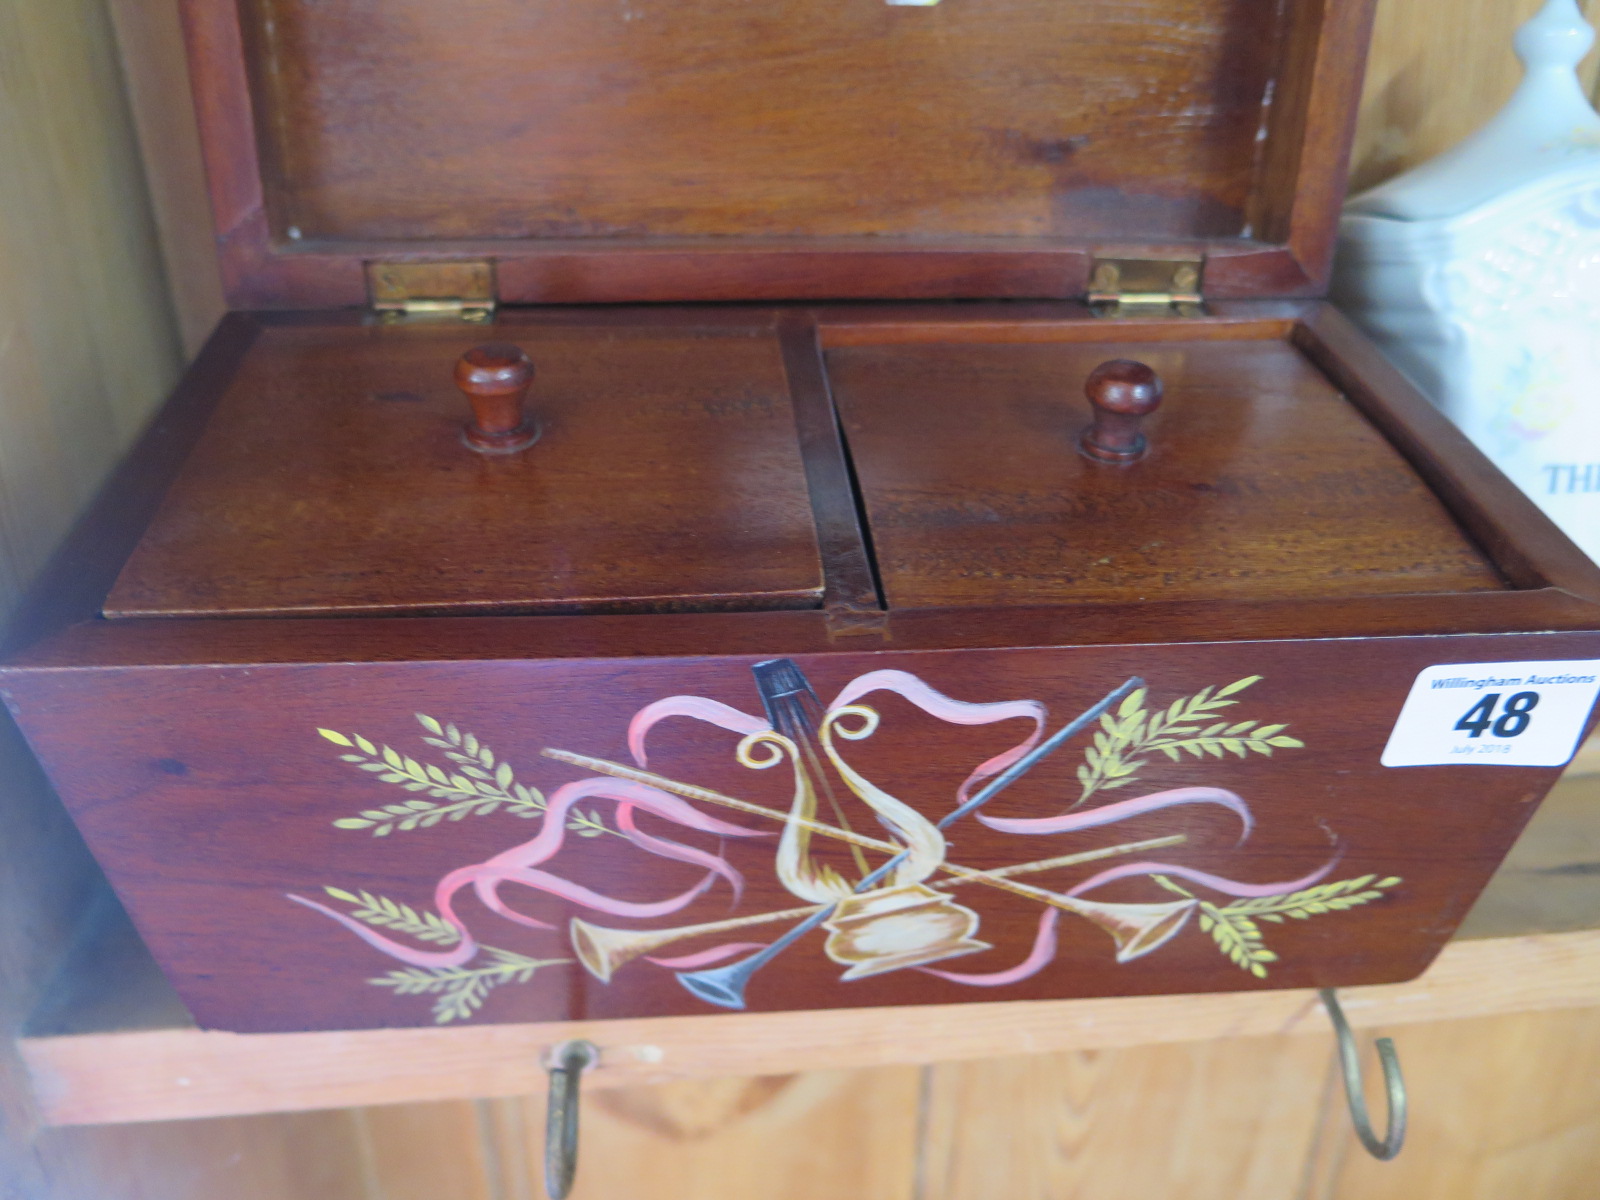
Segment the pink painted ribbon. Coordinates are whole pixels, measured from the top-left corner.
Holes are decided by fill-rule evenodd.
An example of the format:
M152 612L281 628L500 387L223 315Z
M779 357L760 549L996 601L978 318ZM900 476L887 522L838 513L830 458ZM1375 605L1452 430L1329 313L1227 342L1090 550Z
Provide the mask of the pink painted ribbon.
M746 951L762 948L767 943L749 942L735 942L721 944L704 951L677 957L646 957L646 961L675 970L689 970L712 965Z
M1296 880L1262 884L1244 883L1185 866L1155 862L1134 862L1109 868L1074 886L1065 894L1075 897L1115 880L1137 875L1163 874L1181 877L1218 892L1240 898L1255 898L1282 895L1313 885L1328 875L1339 860L1337 856L1318 869Z
M678 695L652 702L639 710L630 721L627 738L630 752L639 767L647 766L646 738L651 729L663 719L673 716L685 716L710 723L744 736L769 729L770 725L765 719L750 715L721 702L698 696Z
M1028 738L980 764L957 788L956 805L963 803L977 784L999 773L1030 751L1041 739L1047 714L1046 706L1035 700L972 702L956 700L936 690L916 676L904 671L884 669L866 673L848 682L830 706L830 711L843 707L874 691L886 690L898 694L926 713L948 723L970 726L984 725L1017 718L1030 720L1034 727Z
M1243 842L1252 830L1254 822L1247 804L1235 792L1213 787L1187 787L1167 790L1082 811L1045 818L1001 818L988 816L980 811L973 815L983 824L999 832L1027 835L1038 835L1076 832L1124 820L1153 811L1189 804L1210 804L1227 808L1240 818L1243 828L1239 841Z
M917 968L925 973L959 984L984 987L1001 986L1030 978L1053 960L1057 946L1056 927L1060 910L1050 907L1041 916L1033 947L1027 957L1014 968L988 973L963 973L942 971L929 968Z
M476 955L479 945L454 910L454 895L469 885L488 908L517 923L537 929L551 926L512 909L498 896L501 885L512 883L557 896L581 907L617 916L657 916L679 911L701 895L720 876L737 891L742 885L742 875L721 857L634 831L652 853L706 868L707 875L689 890L658 902L643 904L610 897L536 868L559 853L567 834L566 819L572 807L584 799L607 799L643 810L682 826L723 837L753 837L766 835L708 816L678 797L645 784L609 778L590 778L566 784L550 795L539 831L533 838L481 863L448 872L436 885L434 903L440 918L458 933L461 942L449 951L426 951L409 946L319 902L290 894L290 899L329 916L375 948L409 965L428 968L448 968L462 965Z

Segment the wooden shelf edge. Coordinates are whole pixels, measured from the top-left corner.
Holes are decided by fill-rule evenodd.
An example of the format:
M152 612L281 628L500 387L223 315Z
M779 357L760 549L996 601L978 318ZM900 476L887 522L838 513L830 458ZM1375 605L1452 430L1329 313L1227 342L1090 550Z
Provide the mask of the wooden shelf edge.
M248 1035L182 1028L26 1037L18 1041L44 1122L56 1125L137 1122L447 1099L512 1096L543 1090L542 1053L557 1040L582 1035L602 1046L602 1062L586 1080L586 1087L618 1087L692 1077L771 1074L1290 1033L1329 1036L1329 1026L1313 991L1296 991L720 1016L577 1023ZM1351 1023L1366 1027L1600 1004L1600 929L1452 943L1426 975L1410 983L1341 992Z

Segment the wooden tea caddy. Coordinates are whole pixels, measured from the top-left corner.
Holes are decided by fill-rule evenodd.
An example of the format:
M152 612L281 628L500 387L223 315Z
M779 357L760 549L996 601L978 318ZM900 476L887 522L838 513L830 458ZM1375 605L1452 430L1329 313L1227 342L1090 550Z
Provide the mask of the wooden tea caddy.
M1561 759L1397 765L1391 735L1422 671L1456 665L1460 721L1500 748L1561 706L1480 686L1493 664L1543 664L1564 680L1600 656L1600 573L1323 301L1372 4L1368 0L1091 2L560 4L186 0L185 14L223 267L236 306L41 584L0 673L7 702L153 950L203 1025L247 1031L569 1019L1381 983L1414 976L1437 954L1557 774ZM1572 701L1560 719L1573 748L1590 717Z

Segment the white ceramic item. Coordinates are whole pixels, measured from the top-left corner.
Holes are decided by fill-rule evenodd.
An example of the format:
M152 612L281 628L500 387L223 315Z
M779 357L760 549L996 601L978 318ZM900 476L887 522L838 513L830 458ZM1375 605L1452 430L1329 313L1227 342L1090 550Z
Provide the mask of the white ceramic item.
M1600 117L1585 95L1575 71L1596 36L1573 0L1552 0L1517 33L1515 47L1526 68L1524 80L1506 107L1481 130L1442 156L1351 200L1342 221L1333 297L1507 475L1543 508L1589 555L1600 562Z

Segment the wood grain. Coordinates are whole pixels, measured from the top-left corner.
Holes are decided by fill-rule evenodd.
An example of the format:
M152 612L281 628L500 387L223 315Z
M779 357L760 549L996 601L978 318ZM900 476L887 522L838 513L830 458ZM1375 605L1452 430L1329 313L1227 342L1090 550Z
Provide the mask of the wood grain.
M0 311L0 613L8 613L134 433L174 381L180 364L125 101L112 31L101 4L87 0L20 0L0 8ZM0 1081L0 1192L50 1200L100 1200L137 1185L179 1200L199 1200L209 1189L184 1190L185 1180L221 1174L228 1150L175 1167L150 1140L122 1130L103 1143L92 1132L42 1130L13 1037L47 986L97 885L98 872L72 825L9 721L0 726L0 910ZM238 1188L239 1200L290 1200L285 1190Z
M1515 85L1521 69L1508 45L1516 26L1538 9L1540 0L1379 0L1357 130L1352 186L1368 188L1444 149L1489 118ZM221 311L215 249L210 238L198 232L210 221L205 181L194 144L192 104L182 63L183 49L177 35L176 0L120 0L112 6L151 183L165 260L187 346L192 355ZM1600 55L1590 55L1581 71L1592 84L1600 67ZM1047 277L1039 277L1033 287L1048 287Z
M242 1035L179 1028L27 1037L20 1043L44 1117L54 1124L88 1124L528 1094L544 1088L539 1055L558 1040L583 1035L602 1045L602 1063L584 1082L592 1090L693 1078L840 1069L1293 1033L1326 1036L1326 1018L1311 991L1287 991L1244 995L1183 996L778 1014L732 1014L715 1017L300 1034ZM1422 980L1342 992L1347 1014L1357 1028L1600 1005L1600 932L1581 932L1452 943Z
M104 606L111 616L279 613L620 611L818 606L823 589L816 535L778 341L763 327L710 329L485 327L455 323L269 328L253 346ZM515 455L480 456L461 445L461 427L471 411L451 378L457 357L471 345L493 338L512 339L533 357L537 373L528 407L544 431L536 445Z
M188 0L185 10L229 295L240 305L284 307L361 303L360 258L383 246L497 254L503 299L519 302L856 297L1069 296L1083 292L1090 254L1112 237L1139 248L1183 238L1209 238L1211 291L1218 296L1317 295L1324 289L1371 9L1370 0L1317 0L1294 9L1185 0L1178 13L1103 3L1042 9L1007 0L975 7L814 12L813 0L791 0L764 10L705 0L692 20L661 21L656 7L505 17L493 9L445 22L421 3L377 17L370 7L257 2L240 14L215 0ZM463 77L495 72L513 96L477 106ZM1272 153L1257 153L1269 82L1286 74L1265 126ZM252 139L251 108L264 114L260 154Z
M1292 347L1280 342L1107 342L1090 344L849 347L830 350L828 361L891 607L1156 601L1259 596L1342 596L1497 589L1503 583L1396 452ZM1079 456L1075 441L1091 418L1082 387L1098 365L1119 358L1153 366L1167 393L1160 409L1141 423L1151 450L1141 461L1118 468Z
M60 1200L213 1200L225 1196L233 1200L391 1200L384 1193L371 1190L358 1136L356 1112L319 1112L185 1122L146 1123L44 1131L36 1141L37 1153L49 1164L51 1192L26 1194Z
M1251 186L1257 128L1279 36L1272 7L1187 0L1165 6L1160 21L1105 3L1043 7L1011 0L930 10L850 8L782 0L754 11L734 0L700 0L687 10L638 0L627 9L553 9L532 18L516 5L489 3L448 14L434 6L253 0L244 6L246 43L265 139L263 167L277 235L294 226L305 242L632 236L1024 236L1067 232L1086 239L1137 235L1144 240L1239 235Z
M1460 936L1479 938L1517 935L1531 929L1556 932L1594 928L1600 921L1600 775L1592 762L1575 761L1543 803L1535 819L1495 875L1492 889L1476 904L1463 923ZM1590 754L1600 747L1591 742Z
M1486 122L1505 103L1521 79L1522 68L1510 45L1517 28L1542 8L1544 0L1380 0L1356 135L1351 184L1353 192L1369 188L1446 150ZM1600 54L1590 53L1580 68L1580 76L1592 91L1600 74ZM1591 23L1599 13L1593 0L1578 0Z
M1581 748L1568 770L1568 774L1600 774L1600 737L1592 736Z
M580 1162L574 1200L597 1200L625 1195L646 1200L739 1200L758 1195L776 1200L824 1200L844 1196L871 1197L875 1200L913 1200L920 1072L907 1066L871 1069L697 1079L650 1086L590 1092L582 1104ZM517 1174L537 1179L542 1160L544 1107L540 1094L520 1100L489 1101L489 1154L499 1162L519 1164Z
M1073 1051L931 1067L919 1171L926 1200L1107 1200L1180 1194L1188 1200L1278 1200L1295 1195L1322 1118L1330 1055L1322 1038L1229 1038L1189 1045Z
M1334 307L1320 304L1295 330L1291 339L1362 412L1405 458L1516 588L1550 587L1600 602L1600 566L1574 547L1528 496L1524 495Z
M1512 1015L1370 1030L1377 1037L1393 1031L1405 1066L1412 1116L1406 1149L1391 1164L1368 1158L1344 1126L1343 1112L1329 1112L1326 1151L1313 1159L1304 1195L1309 1200L1495 1200L1518 1195L1548 1200L1588 1200L1600 1163L1600 1076L1593 1068L1600 1055L1600 1008Z
M631 716L667 696L702 696L746 711L759 701L749 659L581 659L553 662L365 662L6 673L7 698L146 936L204 1025L259 1032L433 1023L429 998L374 989L369 980L391 964L335 921L290 900L358 886L433 911L452 904L476 941L556 963L518 986L495 987L474 1020L514 1022L685 1015L708 1011L668 970L638 963L602 984L571 958L568 922L587 911L521 881L543 847L506 799L495 811L398 830L334 824L414 796L351 762L317 730L331 727L436 765L449 762L414 716L420 709L482 739L519 782L572 803L594 773L541 754L546 747L619 760ZM1556 768L1428 767L1434 786L1380 765L1393 717L1421 668L1485 650L1480 639L1389 638L1359 643L1319 639L1175 646L1017 648L945 654L857 648L795 659L819 695L832 697L873 671L906 671L955 699L1031 698L1050 709L1052 729L1136 674L1150 683L1150 712L1227 682L1259 677L1226 714L1285 726L1305 747L1177 762L1153 755L1136 779L1142 792L1208 786L1245 798L1254 822L1242 847L1238 817L1214 803L1126 813L1127 823L1024 844L1005 825L962 824L957 862L981 870L1149 837L1184 834L1185 846L1163 862L1253 883L1300 880L1337 862L1338 879L1397 877L1396 890L1354 912L1274 926L1266 940L1282 961L1247 979L1194 921L1159 952L1117 963L1107 921L1074 914L1048 968L1006 985L1005 1000L1389 983L1423 971L1557 776ZM934 819L975 766L1017 744L1030 728L953 727L883 694L881 731L849 750L853 767ZM988 1002L997 994L899 970L843 982L817 936L765 969L745 998L752 1010ZM756 774L734 759L728 734L679 721L651 737L649 765L663 775L780 809L792 800L793 775ZM551 871L602 893L655 902L701 880L686 864L654 864L631 840L570 838ZM722 885L647 923L657 928L793 908L766 837L730 836L722 852L746 885L733 913ZM962 965L971 971L1007 971L1029 954L1042 918L1038 900L988 889L971 901L992 949ZM984 815L1001 820L1059 815L1092 742L1086 733L999 797ZM1504 659L1584 657L1592 634L1502 636ZM475 900L462 871L477 864L521 914L547 924L530 930ZM1155 881L1111 880L1095 900L1166 901ZM1090 887L1091 863L1039 877L1054 892ZM705 829L678 834L703 850L717 844ZM752 834L768 834L772 822L734 814ZM614 812L603 793L582 807ZM871 813L850 795L852 820Z
M31 580L174 379L179 362L148 208L139 187L139 166L118 82L115 46L104 15L87 4L29 4L10 6L3 19L6 120L0 123L0 160L22 167L0 172L0 210L8 215L0 234L0 393L5 399L4 437L0 439L0 609L10 612L24 583Z
M176 0L108 0L141 158L158 233L166 286L187 357L193 359L226 310L212 229L212 214L206 187L191 82Z
M0 483L7 498L6 545L18 564L9 587L30 575L92 488L109 452L78 458L58 445L85 430L130 429L170 377L170 367L147 371L147 355L169 362L172 345L140 200L104 25L94 6L26 0L0 16L0 63L5 80L4 160L28 169L4 174L7 265L0 286L5 335ZM1487 1194L1587 1198L1593 1180L1592 1081L1594 1009L1441 1027L1412 1024L1399 1031L1414 1087L1427 1088L1406 1158L1385 1168L1364 1163L1333 1107L1328 1140L1351 1159L1336 1171L1340 1187L1313 1200L1440 1196L1445 1185L1471 1196L1478 1185L1462 1176L1476 1166ZM19 1182L70 1200L111 1200L146 1193L167 1200L303 1200L307 1197L374 1200L350 1115L318 1114L49 1131L8 1160ZM1363 134L1361 184L1431 151L1409 129L1450 125L1440 144L1487 117L1515 77L1505 38L1537 0L1383 0ZM8 1018L33 995L85 897L76 873L88 860L21 751L13 745L7 759L4 975ZM191 120L183 82L172 73L165 0L114 6L129 79L144 141L166 257L191 351L217 311L204 297L210 247L202 183L190 175L187 199L161 182L193 168L173 136L172 116L146 121L152 96ZM391 1181L419 1156L473 1153L463 1122L451 1120L437 1141L414 1127L408 1144L383 1143L386 1162L369 1165ZM487 1161L504 1200L531 1200L539 1194L535 1171L507 1156ZM27 1103L14 1082L5 1091L9 1153L28 1132ZM1499 1044L1519 1063L1496 1062L1473 1083L1459 1073L1461 1059L1488 1054ZM1038 1150L1007 1142L991 1159L997 1173ZM977 286L952 266L930 270L940 288ZM1069 285L1053 265L1028 275L1034 289ZM780 286L817 289L817 275L791 267ZM628 1181L628 1194L643 1197L658 1178L643 1167ZM730 1135L717 1148L737 1165L745 1142ZM143 18L153 41L130 35L129 16ZM588 264L596 293L617 286ZM106 414L125 400L135 413L120 423ZM1126 1169L1117 1157L1098 1156L1107 1171ZM1489 85L1481 64L1491 59L1501 64ZM71 196L44 183L71 177ZM283 1083L267 1069L253 1087ZM79 236L87 204L94 233ZM1210 1154L1225 1159L1234 1148L1217 1142ZM184 270L195 270L199 287L182 283ZM1288 1039L1308 1049L1324 1037ZM106 349L124 338L129 354ZM1187 1061L1192 1046L1169 1050ZM464 1174L481 1169L462 1157Z
M351 1109L334 1115L354 1124L359 1159L343 1146L344 1157L358 1161L363 1169L366 1194L373 1200L502 1200L494 1169L495 1158L484 1135L481 1106L471 1102L457 1101Z

